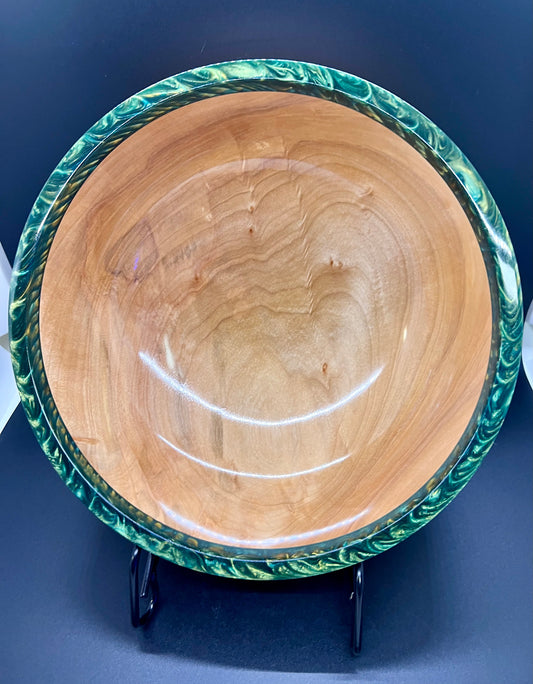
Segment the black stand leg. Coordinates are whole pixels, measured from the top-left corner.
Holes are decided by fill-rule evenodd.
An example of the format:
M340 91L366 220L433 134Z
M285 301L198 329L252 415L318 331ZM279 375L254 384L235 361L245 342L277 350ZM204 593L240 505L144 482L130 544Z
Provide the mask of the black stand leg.
M133 627L137 627L148 622L154 611L158 597L157 567L158 557L148 552L143 550L139 546L134 546L130 562L130 596L131 620ZM139 582L141 559L146 556L145 564L141 582Z
M350 598L353 602L353 616L352 633L351 648L353 656L357 656L361 654L362 635L362 605L363 597L364 577L363 564L362 562L352 567L353 577L353 588Z

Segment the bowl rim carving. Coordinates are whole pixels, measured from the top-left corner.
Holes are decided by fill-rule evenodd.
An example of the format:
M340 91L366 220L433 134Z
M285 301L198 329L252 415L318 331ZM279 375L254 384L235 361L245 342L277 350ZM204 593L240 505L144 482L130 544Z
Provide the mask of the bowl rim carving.
M399 543L432 519L457 495L470 479L494 441L508 409L519 369L522 328L522 298L517 264L505 225L490 193L472 165L448 137L425 116L393 94L361 78L331 68L295 61L262 59L232 61L193 69L160 81L125 100L92 126L63 157L39 194L22 233L14 265L10 297L10 338L14 371L24 410L41 447L62 479L99 519L133 542L162 557L189 568L223 576L253 579L282 579L329 572L364 560ZM170 111L207 97L239 92L267 90L298 93L326 99L354 109L386 126L413 146L437 170L454 193L468 217L485 259L492 301L493 323L489 367L479 401L465 432L444 464L415 495L377 522L346 535L315 544L283 549L236 548L200 540L163 525L127 502L105 482L83 457L62 421L48 385L40 345L39 318L40 291L47 257L60 220L85 179L116 146L143 126Z

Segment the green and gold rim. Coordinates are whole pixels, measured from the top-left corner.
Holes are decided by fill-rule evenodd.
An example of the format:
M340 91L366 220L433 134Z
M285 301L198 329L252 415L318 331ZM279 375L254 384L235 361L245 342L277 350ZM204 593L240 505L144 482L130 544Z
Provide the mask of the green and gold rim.
M51 175L34 204L20 240L13 272L10 297L10 337L13 364L22 404L39 443L61 478L97 517L131 541L161 557L192 569L222 576L262 580L300 577L332 571L364 560L390 548L426 524L454 498L473 475L501 427L512 396L519 367L522 329L522 302L518 269L506 227L493 199L477 172L450 139L421 113L391 93L356 76L318 65L284 60L249 60L229 62L194 69L164 80L136 94L109 112L75 143ZM242 549L211 543L183 534L144 514L114 491L88 463L69 434L59 414L47 381L40 344L39 317L40 294L45 264L57 228L72 199L87 177L113 149L141 127L170 111L205 98L244 91L280 91L304 94L336 102L369 116L402 137L430 162L450 187L470 220L485 261L492 299L493 321L491 353L485 382L477 407L464 434L443 466L414 496L376 523L328 542L283 549Z

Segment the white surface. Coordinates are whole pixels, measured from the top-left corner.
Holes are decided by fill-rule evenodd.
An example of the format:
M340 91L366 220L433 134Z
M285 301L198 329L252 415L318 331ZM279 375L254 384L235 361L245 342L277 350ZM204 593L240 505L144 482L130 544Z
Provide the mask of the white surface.
M8 330L8 314L9 286L11 275L11 268L0 242L0 432L2 431L19 402L19 395L16 386L11 363L11 358L9 349Z
M522 350L522 360L525 372L531 386L533 389L533 300L529 307L524 323Z

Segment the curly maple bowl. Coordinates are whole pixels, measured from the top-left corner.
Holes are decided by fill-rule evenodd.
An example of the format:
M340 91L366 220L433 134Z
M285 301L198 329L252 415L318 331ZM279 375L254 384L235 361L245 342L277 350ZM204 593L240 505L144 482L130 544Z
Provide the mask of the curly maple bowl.
M64 157L38 197L21 239L12 284L11 333L14 365L24 408L43 448L63 479L99 518L136 543L175 562L215 574L253 578L293 577L332 570L361 560L392 546L432 518L465 485L494 439L510 401L518 367L521 325L520 289L514 256L501 216L479 176L451 141L421 114L395 96L356 77L310 64L262 60L221 64L191 71L161 82L126 101L97 123Z

